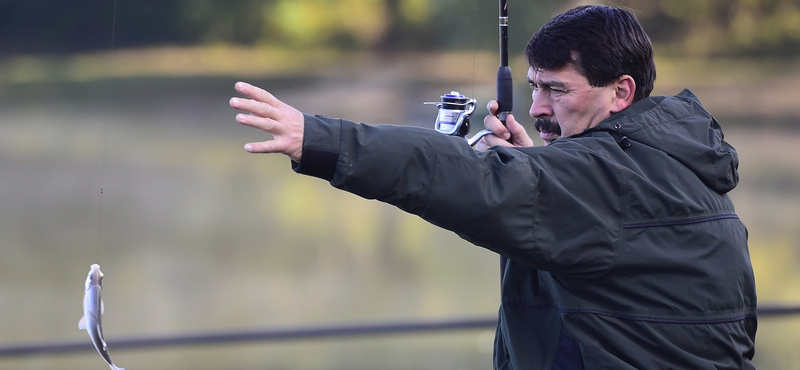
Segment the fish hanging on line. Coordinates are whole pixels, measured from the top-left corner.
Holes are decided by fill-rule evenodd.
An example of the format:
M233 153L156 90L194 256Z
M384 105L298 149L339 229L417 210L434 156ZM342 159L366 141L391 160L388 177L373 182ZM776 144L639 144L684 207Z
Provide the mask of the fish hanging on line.
M83 302L84 315L80 320L78 325L79 329L87 331L95 347L101 356L112 370L125 370L114 365L107 350L107 346L103 337L101 318L104 309L101 294L103 279L103 275L98 264L92 264L85 285L85 292Z

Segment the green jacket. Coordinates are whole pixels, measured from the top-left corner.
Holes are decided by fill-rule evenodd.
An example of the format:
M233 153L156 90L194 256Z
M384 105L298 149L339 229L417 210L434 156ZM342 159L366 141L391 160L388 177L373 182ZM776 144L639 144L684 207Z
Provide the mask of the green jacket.
M429 129L385 125L371 126L338 119L306 116L302 164L294 164L296 171L325 179L337 188L394 205L507 258L502 269L502 298L495 347L495 369L750 369L756 330L756 299L754 278L747 246L747 233L726 193L738 184L738 156L724 139L719 125L688 89L675 97L658 96L644 99L585 132L557 140L547 147L514 148L496 147L483 153L473 150L461 138L446 136Z

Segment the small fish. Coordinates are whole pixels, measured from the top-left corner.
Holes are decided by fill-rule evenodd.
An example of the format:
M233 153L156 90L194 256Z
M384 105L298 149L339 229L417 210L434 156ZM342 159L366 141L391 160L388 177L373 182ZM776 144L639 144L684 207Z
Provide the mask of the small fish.
M104 306L101 297L103 275L98 264L92 264L85 285L85 291L83 303L84 315L80 320L78 325L79 329L87 331L95 347L101 356L112 370L125 370L114 365L107 350L107 346L103 338L101 316L104 310Z

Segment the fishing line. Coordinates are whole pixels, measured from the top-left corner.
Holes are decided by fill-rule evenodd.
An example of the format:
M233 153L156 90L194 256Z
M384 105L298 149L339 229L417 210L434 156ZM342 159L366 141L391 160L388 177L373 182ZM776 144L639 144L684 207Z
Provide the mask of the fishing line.
M108 125L108 119L105 119L103 123L103 137L102 142L100 191L99 202L97 237L97 244L95 261L99 262L100 250L101 244L102 226L103 216L102 218L103 204L103 199L105 183L105 169L107 149ZM113 58L113 53L115 49L115 36L117 5L117 0L114 0L113 6L112 19L110 51ZM109 102L111 94L111 79L110 75L106 85L107 94L105 94L107 102L106 106L110 106Z
M477 41L477 12L478 14L477 0L474 0L473 4L472 25L473 34L472 37L473 50L472 63L472 91L471 96L475 98L475 87L476 81L475 77L476 71L476 63Z

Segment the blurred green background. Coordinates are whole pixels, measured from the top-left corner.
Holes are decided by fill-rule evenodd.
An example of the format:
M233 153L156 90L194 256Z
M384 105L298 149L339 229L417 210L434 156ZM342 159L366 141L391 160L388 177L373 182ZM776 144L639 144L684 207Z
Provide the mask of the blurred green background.
M286 157L251 155L242 150L243 143L266 139L265 133L238 125L228 104L236 80L258 84L303 111L378 124L405 124L432 128L437 109L422 104L454 89L478 99L480 108L493 96L497 62L497 2L481 0L83 0L0 0L0 313L0 344L89 338L78 329L84 280L90 264L98 262L105 273L106 339L203 331L424 318L492 316L499 306L499 264L497 256L386 205L337 191L323 181L294 174ZM674 94L689 87L722 123L727 139L739 150L741 182L731 195L748 230L760 304L800 304L800 132L796 123L800 116L800 4L795 0L623 0L613 3L633 8L656 46L658 77L654 94ZM236 345L109 351L117 364L130 369L490 369L493 330ZM530 99L524 76L527 67L520 53L529 37L552 15L585 1L510 1L510 45L516 82L515 115L525 123ZM755 361L759 369L800 369L800 316L760 319ZM104 369L96 352L0 359L0 369ZM477 127L486 111L475 113Z

